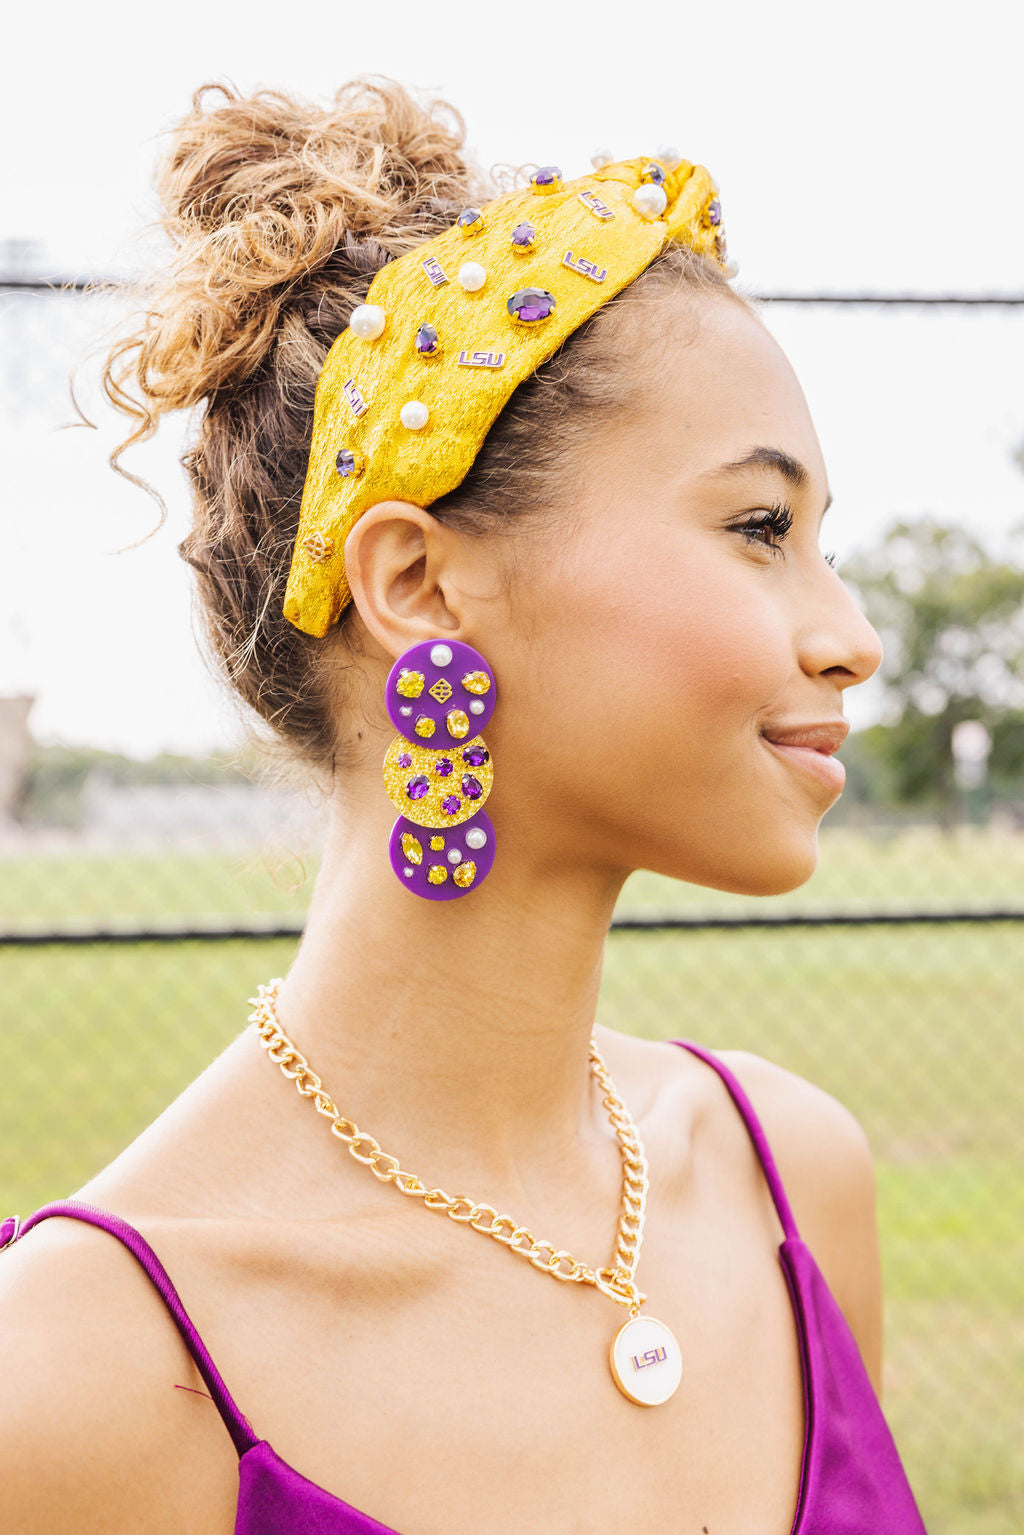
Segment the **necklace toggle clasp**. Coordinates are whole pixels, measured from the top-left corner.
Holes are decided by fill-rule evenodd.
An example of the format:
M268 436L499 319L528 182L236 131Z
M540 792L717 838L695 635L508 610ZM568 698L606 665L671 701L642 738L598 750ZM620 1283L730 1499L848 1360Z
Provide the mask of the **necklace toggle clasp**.
M618 1303L637 1308L646 1301L647 1295L638 1290L634 1281L621 1273L618 1268L605 1267L594 1271L594 1283L605 1294Z

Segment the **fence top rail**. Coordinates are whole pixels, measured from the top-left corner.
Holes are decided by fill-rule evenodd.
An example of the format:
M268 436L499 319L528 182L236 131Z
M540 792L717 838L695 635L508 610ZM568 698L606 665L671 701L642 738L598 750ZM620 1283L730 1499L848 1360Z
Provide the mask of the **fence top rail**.
M639 916L614 919L609 931L638 931L647 932L693 930L927 924L1024 922L1024 909L994 909L988 910L781 914L772 916L695 917L673 916ZM96 944L249 941L301 938L303 924L271 922L263 924L191 924L79 926L0 931L0 947L24 947Z
M982 306L1015 307L1024 306L1024 293L993 294L943 293L832 293L824 292L792 293L767 291L750 295L755 302L788 304L910 306ZM144 291L145 281L122 277L112 278L86 277L44 278L0 275L0 292L33 292L57 295L69 293L105 294L122 289Z

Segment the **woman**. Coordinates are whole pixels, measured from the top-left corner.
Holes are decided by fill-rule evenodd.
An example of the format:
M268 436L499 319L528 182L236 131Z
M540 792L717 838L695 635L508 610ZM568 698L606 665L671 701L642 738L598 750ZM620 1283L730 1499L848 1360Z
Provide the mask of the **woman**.
M206 402L189 466L197 522L182 551L195 569L213 648L239 692L327 786L330 824L303 942L281 987L263 988L249 1026L125 1152L73 1196L26 1221L0 1263L4 1363L0 1480L11 1531L226 1531L573 1532L909 1532L923 1529L881 1412L881 1288L870 1147L850 1111L812 1084L752 1053L630 1038L594 1023L606 933L624 880L639 867L718 889L768 895L795 889L815 870L819 821L840 794L843 692L877 670L882 648L817 544L829 492L819 443L794 371L748 302L730 287L714 183L675 154L596 167L578 195L548 166L523 190L609 253L558 279L510 295L508 332L430 395L429 360L370 348L405 300L368 303L369 281L418 268L453 307L481 288L479 261L451 270L452 252L491 249L497 194L462 156L463 121L445 102L422 108L396 81L352 81L324 111L273 93L199 92L174 137L161 185L180 260L145 325L111 356L107 389L149 436L163 412ZM466 804L461 824L492 835L474 882L455 886L464 851L424 882L430 823L380 775L386 752L428 750L395 731L426 679L403 659L470 654L486 714L487 810ZM358 433L402 401L386 454L349 450ZM369 390L344 349L385 359ZM409 495L383 493L407 462ZM627 1321L652 1330L612 1349Z

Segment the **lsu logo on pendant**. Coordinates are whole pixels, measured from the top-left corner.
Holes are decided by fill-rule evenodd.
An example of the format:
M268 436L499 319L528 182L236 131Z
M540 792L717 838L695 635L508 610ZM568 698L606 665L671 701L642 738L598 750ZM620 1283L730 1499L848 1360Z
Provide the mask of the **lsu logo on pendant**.
M505 364L505 353L492 351L476 351L462 350L458 357L458 363L464 365L499 368Z
M562 264L597 282L602 282L606 279L608 271L606 267L599 270L597 264L584 258L575 256L571 250L567 250L563 258Z
M360 393L354 379L348 379L343 386L343 395L350 406L354 415L358 417L365 413L369 408Z
M447 276L435 257L432 256L422 261L421 265L432 285L436 287L446 284L448 280Z
M638 1371L652 1365L665 1361L667 1357L667 1351L665 1347L660 1347L646 1350L642 1356L632 1355L633 1370Z
M591 213L602 219L611 219L615 217L614 211L610 208L592 192L585 190L578 193L578 199Z

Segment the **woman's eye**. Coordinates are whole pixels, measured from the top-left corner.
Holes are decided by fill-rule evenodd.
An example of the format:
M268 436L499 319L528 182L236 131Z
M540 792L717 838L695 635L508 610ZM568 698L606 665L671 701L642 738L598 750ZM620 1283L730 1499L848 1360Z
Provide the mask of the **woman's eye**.
M781 544L791 529L793 522L792 510L788 505L777 504L757 517L735 526L734 531L742 532L749 543L756 543L769 550L772 554L781 553Z

